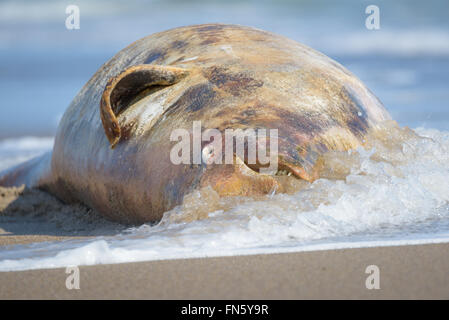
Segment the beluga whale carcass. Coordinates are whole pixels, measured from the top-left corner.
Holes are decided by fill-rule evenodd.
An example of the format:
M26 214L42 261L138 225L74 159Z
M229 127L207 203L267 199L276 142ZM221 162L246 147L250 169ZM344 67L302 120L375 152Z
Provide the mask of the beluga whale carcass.
M312 182L321 176L320 158L325 152L350 150L362 146L368 131L391 117L380 102L360 80L339 64L326 56L304 45L279 35L246 26L221 24L207 24L181 27L151 35L133 43L118 53L101 67L80 91L64 114L58 127L52 152L5 171L0 177L0 186L21 186L44 189L66 203L83 203L109 218L124 222L136 223L160 220L164 212L182 203L184 196L201 188L210 187L221 196L251 196L283 191L278 178L280 172L294 178ZM226 144L222 143L222 150L210 148L215 139L200 141L201 162L177 162L170 158L182 139L173 140L173 132L187 132L192 140L195 124L201 126L201 130L212 129L225 136L226 130L266 130L267 154L269 150L270 130L276 130L277 171L271 173L258 161L250 163L245 156L234 153L232 163L207 161L208 157L226 157ZM251 154L250 145L246 139L244 155Z

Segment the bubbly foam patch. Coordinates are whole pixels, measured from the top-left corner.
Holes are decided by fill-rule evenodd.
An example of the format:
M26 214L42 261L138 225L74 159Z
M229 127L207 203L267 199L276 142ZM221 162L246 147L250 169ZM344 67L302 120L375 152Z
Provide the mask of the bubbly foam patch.
M145 224L125 231L115 236L96 238L88 240L15 247L8 249L0 249L0 270L14 270L61 267L71 265L126 262L164 259L310 250L400 244L443 242L449 241L449 133L436 130L399 128L394 122L387 122L366 137L364 148L346 152L335 152L324 155L322 178L312 183L307 183L288 176L282 177L289 186L288 193L255 198L233 197L221 198L210 188L199 190L185 197L183 204L165 213L161 222L156 225Z

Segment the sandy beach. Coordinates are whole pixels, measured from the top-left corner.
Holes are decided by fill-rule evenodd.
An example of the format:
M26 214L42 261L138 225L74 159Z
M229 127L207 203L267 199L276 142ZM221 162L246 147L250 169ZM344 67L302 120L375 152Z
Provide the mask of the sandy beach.
M186 259L89 266L80 266L80 290L68 290L65 285L67 276L65 268L7 272L0 272L0 299L222 299L449 299L449 244L437 244L333 250L275 254ZM53 197L41 191L21 188L0 188L0 246L5 246L43 241L56 241L68 239L113 235L128 227L108 221L84 206L63 204ZM368 265L377 265L380 271L380 289L368 290L364 284L368 276L365 272Z
M33 189L26 189L23 187L15 188L8 188L0 187L0 246L31 243L35 242L64 240L69 239L113 235L128 227L127 226L108 221L92 210L84 206L78 204L72 205L67 205L62 203L54 197L42 191Z
M158 261L109 265L83 266L79 267L80 289L68 290L65 285L68 276L63 268L55 269L0 273L0 299L7 299L449 299L449 269L448 244L369 248L278 254ZM369 275L365 273L366 266L376 264L380 271L380 289L367 290L364 283Z

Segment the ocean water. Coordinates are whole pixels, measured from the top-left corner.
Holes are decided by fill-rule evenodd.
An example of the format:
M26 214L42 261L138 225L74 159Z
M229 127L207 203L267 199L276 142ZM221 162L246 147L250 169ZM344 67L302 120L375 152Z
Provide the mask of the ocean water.
M373 136L367 148L344 154L335 155L329 162L330 171L327 176L290 194L279 194L263 199L241 199L236 203L232 200L219 198L210 190L202 190L187 197L184 204L165 214L161 223L127 229L116 235L91 239L15 246L0 249L0 271L60 267L70 265L109 263L162 259L296 251L400 244L449 242L449 21L447 17L449 5L447 1L320 1L136 1L119 2L103 1L40 1L2 1L0 5L0 171L51 149L58 121L73 97L101 65L118 51L133 41L151 33L182 25L215 22L235 23L253 26L281 34L306 44L332 57L358 76L380 99L401 127L387 126L378 134ZM365 6L377 3L381 14L381 30L372 31L365 29ZM81 16L80 30L65 30L65 6L73 3L79 5Z

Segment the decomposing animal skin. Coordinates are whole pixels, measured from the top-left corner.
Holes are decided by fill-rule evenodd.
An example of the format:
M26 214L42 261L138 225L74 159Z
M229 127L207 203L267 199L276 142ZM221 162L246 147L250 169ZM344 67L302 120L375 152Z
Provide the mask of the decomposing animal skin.
M185 195L199 188L210 186L220 195L256 195L282 190L276 175L260 174L258 166L245 163L244 159L237 158L234 164L173 164L170 160L170 151L174 144L170 139L171 131L181 128L192 131L192 121L201 121L202 127L217 129L222 133L226 129L278 129L279 172L312 182L320 176L320 155L329 150L350 150L362 144L367 131L390 117L380 102L361 81L339 64L322 54L297 42L262 30L238 25L210 24L182 27L154 34L133 43L104 64L81 90L65 113L58 128L52 153L9 170L0 178L0 186L25 185L44 189L66 202L82 202L110 218L125 222L158 221L164 212L181 203Z

